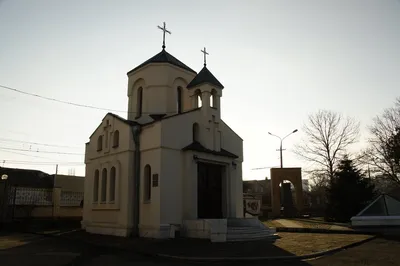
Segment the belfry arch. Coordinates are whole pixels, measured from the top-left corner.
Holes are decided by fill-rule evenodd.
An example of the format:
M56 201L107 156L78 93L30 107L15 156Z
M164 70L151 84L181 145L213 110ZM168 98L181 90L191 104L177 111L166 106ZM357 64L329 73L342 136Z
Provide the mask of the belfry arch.
M281 191L280 184L284 181L290 181L294 187L295 193L295 205L297 212L297 214L301 213L304 206L303 201L303 192L302 183L301 168L270 168L271 182L271 193L272 213L274 217L280 216L281 208Z

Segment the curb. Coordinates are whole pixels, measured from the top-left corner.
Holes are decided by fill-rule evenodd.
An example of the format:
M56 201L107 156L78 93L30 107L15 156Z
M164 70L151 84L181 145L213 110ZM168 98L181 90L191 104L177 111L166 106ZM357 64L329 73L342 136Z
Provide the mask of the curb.
M168 259L172 261L181 261L204 262L218 262L247 261L273 261L296 260L304 260L316 258L329 255L333 255L334 253L361 245L377 238L378 236L376 235L364 240L349 244L342 247L316 253L298 256L294 256L256 257L195 257L179 256L157 253L146 252L141 250L129 248L115 246L109 245L104 245L81 239L75 239L66 237L62 235L78 231L82 231L82 229L78 229L76 230L72 230L55 234L43 234L35 232L25 232L28 233L35 234L40 236L47 237L57 237L65 239L71 241L79 241L99 248L118 251L126 251L147 257L150 257L158 259Z

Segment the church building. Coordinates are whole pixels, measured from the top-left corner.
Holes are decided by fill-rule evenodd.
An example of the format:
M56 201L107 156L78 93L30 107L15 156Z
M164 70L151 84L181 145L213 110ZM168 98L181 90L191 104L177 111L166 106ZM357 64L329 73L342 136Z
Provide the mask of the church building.
M86 171L84 205L82 227L89 233L123 236L138 235L143 237L160 238L174 237L178 233L184 236L226 240L228 219L243 218L242 166L243 158L243 141L221 118L221 99L224 87L221 83L208 69L205 61L207 53L204 47L204 66L198 73L183 63L165 50L165 33L169 33L163 24L164 41L161 52L129 71L127 94L129 98L127 120L110 112L106 115L90 137L86 147L85 157Z

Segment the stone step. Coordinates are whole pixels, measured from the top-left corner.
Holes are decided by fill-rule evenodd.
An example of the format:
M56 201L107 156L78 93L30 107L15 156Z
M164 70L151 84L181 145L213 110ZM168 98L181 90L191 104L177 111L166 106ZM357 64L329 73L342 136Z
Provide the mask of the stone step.
M272 234L276 232L275 230L263 229L254 229L238 230L229 230L228 228L227 233L228 234L238 234L255 233L268 233Z
M260 240L271 239L271 241L275 240L276 238L275 230L271 230L267 228L254 227L250 227L244 226L240 227L236 226L237 227L228 227L227 230L227 241L243 241Z

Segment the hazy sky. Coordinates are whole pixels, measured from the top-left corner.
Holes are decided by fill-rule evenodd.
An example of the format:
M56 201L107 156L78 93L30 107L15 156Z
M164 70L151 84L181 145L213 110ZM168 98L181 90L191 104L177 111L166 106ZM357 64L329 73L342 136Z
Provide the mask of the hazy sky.
M195 70L201 71L203 56L200 51L205 45L209 54L207 66L225 87L221 103L223 120L244 139L243 179L259 179L269 176L269 169L252 171L253 167L279 166L279 140L266 134L270 131L278 135L285 135L297 127L300 131L284 141L284 166L307 166L290 151L302 137L301 126L308 114L324 107L360 119L364 139L366 133L365 129L373 117L387 107L391 106L400 93L400 2L395 0L367 0L237 1L122 1L0 0L0 85L67 101L119 110L127 110L127 72L160 51L162 43L162 32L156 28L165 21L172 35L167 36L167 51ZM56 103L0 89L0 164L9 167L27 167L53 173L58 161L60 173L67 173L69 168L76 168L76 175L84 175L83 155L52 154L44 152L84 153L84 144L107 112ZM15 142L11 140L60 145L68 147L52 147ZM40 150L36 153L20 151L25 149ZM127 113L117 113L125 118Z

